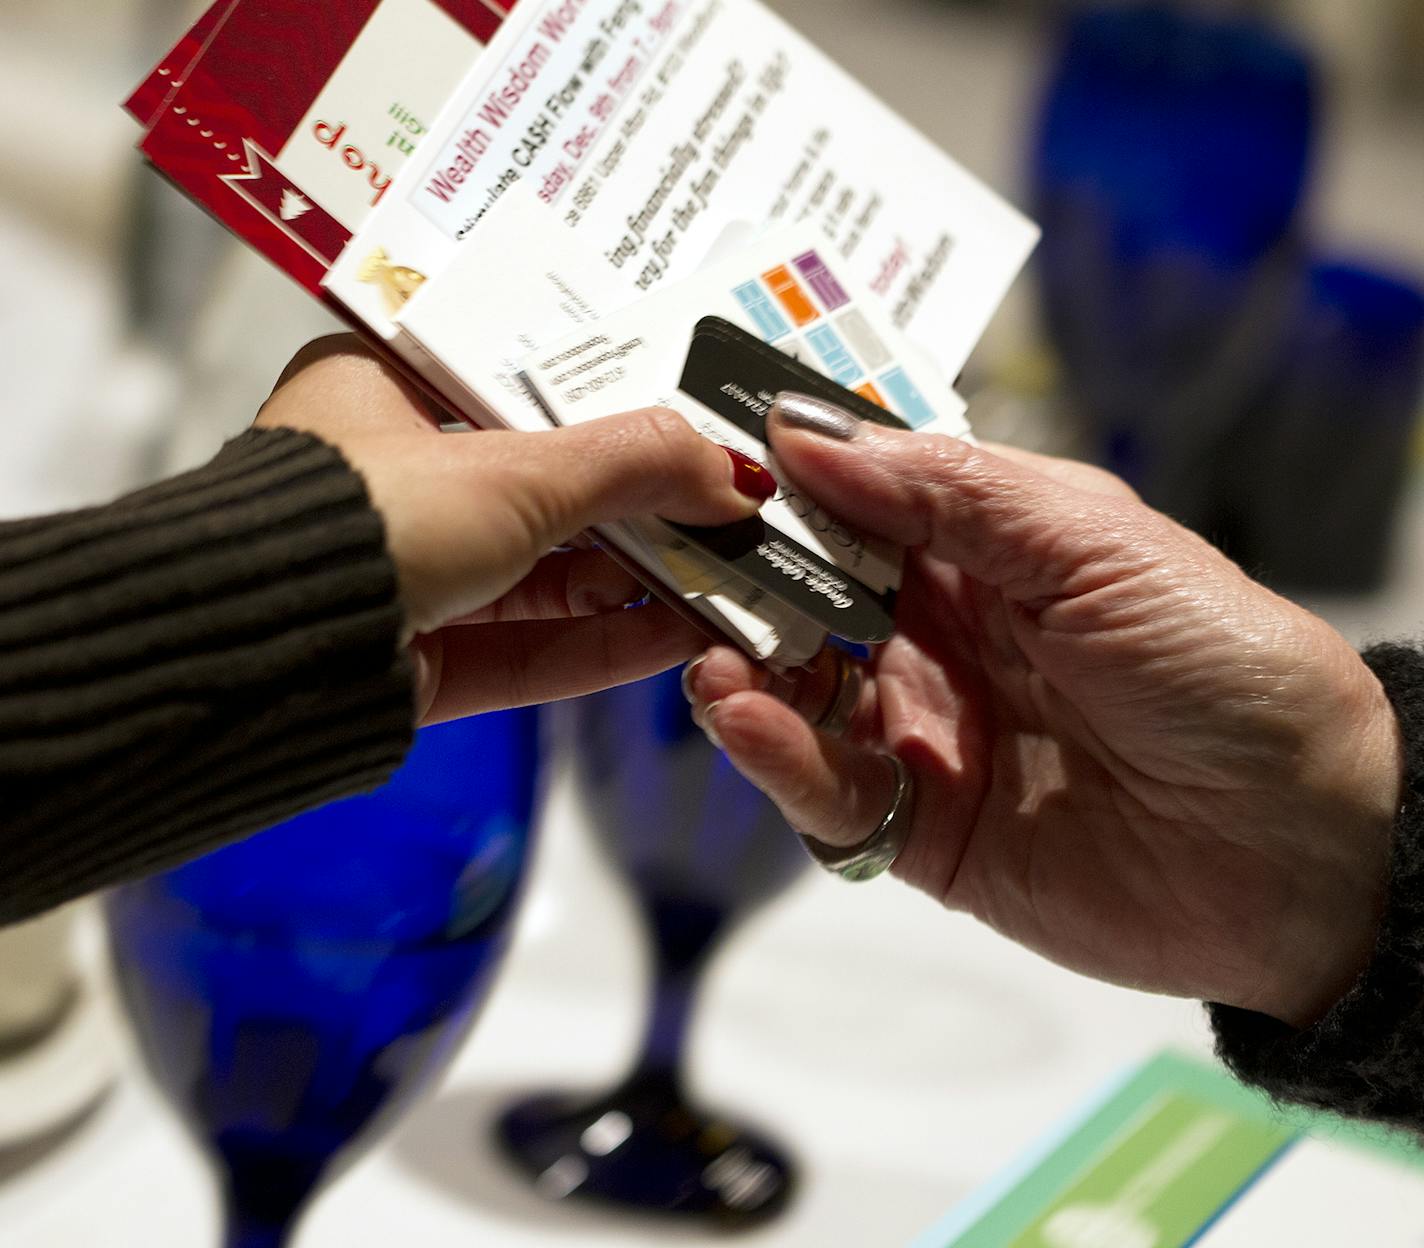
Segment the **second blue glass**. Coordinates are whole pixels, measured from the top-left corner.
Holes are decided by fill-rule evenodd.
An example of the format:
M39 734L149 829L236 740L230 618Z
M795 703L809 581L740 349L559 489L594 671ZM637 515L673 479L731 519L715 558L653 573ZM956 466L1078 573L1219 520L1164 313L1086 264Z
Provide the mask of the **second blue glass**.
M741 777L692 722L676 671L655 679L585 699L572 709L576 760L584 798L598 842L629 882L649 930L654 976L643 1044L631 1071L618 1086L597 1096L545 1094L510 1109L499 1126L502 1142L513 1159L550 1198L592 1200L620 1209L654 1212L732 1229L760 1224L784 1208L794 1187L794 1168L782 1150L757 1132L696 1104L686 1093L683 1064L697 985L712 953L734 923L781 891L806 868L808 858L773 805Z

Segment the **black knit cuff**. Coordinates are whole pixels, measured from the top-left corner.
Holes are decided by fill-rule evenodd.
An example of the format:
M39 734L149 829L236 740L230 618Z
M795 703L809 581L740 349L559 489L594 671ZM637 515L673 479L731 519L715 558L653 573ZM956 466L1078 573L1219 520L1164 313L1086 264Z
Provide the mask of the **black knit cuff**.
M1299 1032L1272 1018L1220 1005L1209 1006L1219 1056L1237 1076L1282 1100L1418 1130L1424 1129L1424 653L1400 645L1381 645L1366 651L1363 657L1382 684L1399 718L1405 750L1405 783L1401 811L1396 822L1387 904L1373 960L1352 991L1315 1027Z
M0 923L14 921L94 889L175 864L322 802L379 785L399 766L413 736L412 668L400 642L403 617L381 518L370 504L363 481L333 448L304 433L255 429L228 444L212 463L97 509L0 526L0 893Z

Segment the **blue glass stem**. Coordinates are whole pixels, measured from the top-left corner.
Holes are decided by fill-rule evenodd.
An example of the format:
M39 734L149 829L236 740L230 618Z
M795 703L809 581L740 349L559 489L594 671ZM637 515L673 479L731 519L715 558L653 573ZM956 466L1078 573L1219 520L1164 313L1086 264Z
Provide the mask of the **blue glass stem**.
M235 1214L230 1214L225 1233L224 1248L285 1248L292 1232L294 1223L274 1227L263 1223L244 1219Z
M255 1165L243 1165L241 1157L229 1156L224 1200L225 1228L224 1248L286 1248L309 1198L317 1183L318 1175L292 1157L285 1166L280 1159L273 1161L262 1160Z
M727 922L727 911L706 902L644 894L642 901L652 934L654 967L652 1004L638 1061L629 1083L655 1078L677 1085L698 982L711 951Z

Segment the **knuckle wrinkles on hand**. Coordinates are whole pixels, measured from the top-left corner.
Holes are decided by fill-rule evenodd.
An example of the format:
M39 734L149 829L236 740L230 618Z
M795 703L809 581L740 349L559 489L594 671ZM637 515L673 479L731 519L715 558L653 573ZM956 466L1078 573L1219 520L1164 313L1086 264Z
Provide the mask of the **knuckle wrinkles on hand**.
M1002 507L1016 495L1016 483L995 469L994 461L986 456L965 454L973 449L955 439L942 437L928 438L908 466L907 479L912 488L924 495L938 508L952 509L968 513L988 507Z
M968 486L969 475L963 471L964 458L955 439L934 436L926 438L912 447L910 454L902 458L897 466L902 479L914 492L932 499L939 498L951 490L958 491Z
M921 437L913 441L914 452L923 467L928 471L941 473L959 469L975 460L985 458L971 444L958 438L935 434Z
M644 417L649 440L661 465L673 468L682 467L694 444L697 436L682 416L668 408L656 408L647 410Z
M513 529L519 536L519 544L512 553L538 553L545 547L568 536L563 530L566 526L565 518L576 511L570 493L565 487L544 480L536 475L526 488L514 491L506 500Z

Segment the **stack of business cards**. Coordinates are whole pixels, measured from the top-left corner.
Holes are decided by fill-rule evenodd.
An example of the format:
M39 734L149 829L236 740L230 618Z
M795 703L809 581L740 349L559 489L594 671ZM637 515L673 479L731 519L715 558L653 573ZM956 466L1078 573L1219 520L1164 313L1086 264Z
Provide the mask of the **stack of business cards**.
M346 317L474 424L533 431L660 403L682 412L700 431L777 469L763 437L766 409L779 389L810 391L889 424L960 435L968 430L950 384L1035 242L1035 228L755 0L349 0L323 6L318 20L303 0L219 0L129 102L150 128L142 149L170 178ZM760 659L785 666L809 661L831 634L870 644L887 637L900 568L897 553L857 537L786 487L754 523L716 532L683 530L652 519L609 528L601 537L640 567L651 587Z
M442 275L428 282L395 318L408 345L451 368L446 383L473 403L520 413L525 427L572 424L652 404L680 411L700 432L777 470L766 443L765 416L777 392L811 393L887 425L960 435L966 432L962 403L930 365L893 330L877 301L837 274L823 256L817 230L804 222L738 246L692 275L595 320L584 313L597 302L599 273L574 251L556 256L552 246L540 249L543 273L521 293L548 304L532 318L548 329L564 320L568 331L532 353L511 342L507 358L492 350L507 303L480 299L491 265L477 250L465 251ZM869 645L887 639L900 571L900 553L854 535L784 485L758 518L740 526L700 533L651 521L620 527L606 535L669 589L758 659L789 665L805 662L823 647L827 633ZM530 213L512 191L486 223L500 255L513 256L528 242ZM559 316L560 303L577 315Z

